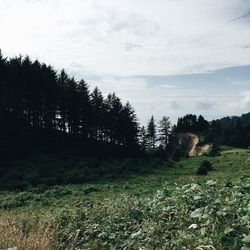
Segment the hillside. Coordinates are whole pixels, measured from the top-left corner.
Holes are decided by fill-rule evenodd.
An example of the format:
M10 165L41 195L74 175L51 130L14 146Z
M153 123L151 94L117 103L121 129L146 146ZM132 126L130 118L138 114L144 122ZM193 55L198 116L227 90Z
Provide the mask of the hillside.
M115 249L180 249L184 248L200 250L228 249L233 250L246 249L249 244L250 226L249 221L250 187L250 150L246 150L234 148L223 148L221 156L215 157L196 156L184 159L177 163L166 162L150 174L132 176L128 178L115 181L105 181L89 184L34 188L24 192L0 192L0 199L0 249L15 246L19 249ZM214 169L208 176L198 177L195 174L198 166L204 158L213 163Z

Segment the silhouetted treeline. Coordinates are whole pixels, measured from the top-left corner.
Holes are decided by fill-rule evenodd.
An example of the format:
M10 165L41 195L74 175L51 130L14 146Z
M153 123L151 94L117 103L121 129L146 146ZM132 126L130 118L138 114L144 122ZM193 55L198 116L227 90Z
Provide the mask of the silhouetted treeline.
M190 132L201 133L205 136L206 142L211 142L217 145L224 145L229 146L246 148L250 146L250 114L245 114L240 117L235 116L231 117L227 117L209 122L201 115L197 117L196 115L188 114L183 117L179 118L176 126L174 126L174 131L178 133L179 132Z
M74 183L96 180L100 178L116 178L131 172L138 173L143 173L157 164L145 164L156 158L166 158L170 157L172 128L169 118L164 116L157 125L153 115L145 127L139 127L135 111L129 103L123 104L120 99L113 93L104 97L97 87L91 92L85 80L77 80L70 76L63 70L58 73L52 66L41 63L37 60L33 61L28 57L4 58L0 51L0 189L24 188L35 185L43 184L48 185Z
M133 108L129 103L123 104L120 99L114 94L109 94L105 99L97 87L91 93L86 82L83 80L78 81L68 75L63 69L59 74L49 65L41 63L37 60L31 61L29 57L4 58L0 51L0 120L1 118L0 131L1 137L12 136L14 137L18 130L22 130L19 135L28 131L51 131L58 132L72 136L80 141L94 141L108 145L113 145L120 148L125 151L135 152L139 148L138 143L138 133L139 129L137 119ZM44 138L48 139L48 133L45 133Z
M205 120L203 116L201 115L198 116L190 114L188 114L183 117L179 118L177 124L174 129L177 132L193 132L206 131L209 127L209 122Z
M239 119L243 126L244 125L249 125L250 123L250 113L245 113L247 114L243 114L240 116L229 116L219 119L216 120L216 122L220 123L220 124L222 128L226 128L237 122Z
M237 118L239 119L235 121L226 127L222 127L221 123L218 121L212 121L211 123L209 132L207 136L207 140L209 140L217 144L236 147L247 148L250 146L250 124L244 123L242 122L240 118Z

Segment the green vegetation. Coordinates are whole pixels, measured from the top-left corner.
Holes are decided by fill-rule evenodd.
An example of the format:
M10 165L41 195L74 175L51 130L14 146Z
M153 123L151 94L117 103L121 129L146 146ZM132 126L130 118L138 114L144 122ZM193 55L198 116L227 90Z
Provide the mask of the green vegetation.
M207 175L208 173L208 171L213 170L213 167L211 163L207 160L204 160L201 162L196 174L199 175Z
M0 176L0 190L26 190L32 187L72 184L79 184L103 180L111 180L124 178L129 176L132 174L146 174L156 168L162 168L167 166L173 164L171 161L165 161L159 158L139 159L128 158L121 160L115 159L103 160L91 157L79 158L81 157L68 157L67 154L60 156L54 156L39 154L27 159L10 161L8 164L4 165L8 167L4 170L0 165L0 174L1 170L6 172Z
M124 103L114 92L104 96L96 86L92 92L84 79L78 80L70 76L63 70L57 72L52 66L42 63L37 60L33 61L28 56L24 57L5 58L0 51L0 176L0 190L26 190L32 187L74 184L81 184L93 181L127 178L132 174L149 174L151 170L169 165L161 161L172 160L178 161L185 156L206 153L211 157L220 156L219 145L225 145L245 148L249 147L250 136L249 113L239 117L224 118L226 120L208 122L202 115L189 114L179 118L177 124L173 126L168 116L164 116L157 122L153 115L146 125L139 124L135 111L129 103ZM206 174L206 167L201 167L198 173ZM190 133L196 133L190 137ZM229 125L224 126L224 122Z
M223 148L220 156L214 157L199 156L186 158L174 164L155 162L149 163L156 165L151 172L132 175L116 180L109 180L76 185L55 186L51 187L42 186L34 187L22 192L1 191L0 196L0 250L15 246L19 249L173 249L245 249L249 248L250 225L250 150L231 148ZM205 176L196 176L197 167L206 159L213 164L214 169ZM128 160L127 165L132 164Z

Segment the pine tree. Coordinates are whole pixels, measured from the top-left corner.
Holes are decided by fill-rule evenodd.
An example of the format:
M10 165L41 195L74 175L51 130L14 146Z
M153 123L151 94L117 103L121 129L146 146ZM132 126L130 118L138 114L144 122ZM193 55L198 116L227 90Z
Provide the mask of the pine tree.
M0 113L3 109L5 105L5 101L6 85L6 81L7 67L6 62L7 58L4 58L0 49Z
M64 69L60 72L60 74L58 78L59 94L58 92L59 97L58 108L58 128L64 132L66 132L68 126L67 123L67 112L68 114L67 105L67 83L69 78Z
M204 118L202 115L199 115L197 122L197 128L199 131L203 131L208 129L209 125L209 124Z
M138 150L139 144L138 138L139 130L137 119L134 109L132 107L128 101L123 107L121 114L121 118L120 122L119 127L121 131L121 136L123 139L123 143L124 147L132 153L134 153Z
M142 150L145 151L148 149L148 139L147 132L144 126L142 126L139 131L139 142Z
M104 124L105 110L104 99L100 90L96 87L93 91L90 96L91 112L91 128L92 132L91 133L92 137L96 140L103 140Z
M159 130L158 128L159 134L159 141L162 148L166 150L168 146L169 142L169 138L171 131L171 123L169 117L163 116L159 123Z
M78 101L79 109L78 107L79 115L79 132L83 137L87 137L89 136L90 118L91 107L90 106L90 96L87 83L83 80L80 80L80 81L77 86L78 96L79 100Z
M80 121L79 112L78 108L79 108L78 98L77 87L77 83L74 78L70 78L67 82L67 109L68 115L67 113L68 125L69 133L76 135L77 135Z
M156 128L156 126L155 121L153 116L152 116L148 123L147 128L147 133L149 140L149 144L150 150L155 151L156 145L157 136L156 131L157 133Z
M121 133L122 119L122 113L123 107L120 98L118 98L114 93L108 95L106 100L104 102L106 110L106 117L105 130L106 134L112 143L118 144L122 144L123 142Z

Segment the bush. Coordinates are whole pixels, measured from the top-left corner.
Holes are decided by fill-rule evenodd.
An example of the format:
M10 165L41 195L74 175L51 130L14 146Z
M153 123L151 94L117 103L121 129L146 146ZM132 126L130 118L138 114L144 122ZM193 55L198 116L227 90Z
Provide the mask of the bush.
M211 149L209 153L208 154L209 157L214 157L222 155L220 153L220 149L218 145L214 144L213 144Z
M207 160L205 160L201 162L201 166L202 164L208 171L213 170L213 166L212 163Z
M202 175L207 175L208 174L208 170L207 169L204 165L200 165L196 173L197 176Z
M180 149L178 148L177 147L173 153L172 158L172 160L177 161L179 161L183 156L183 155Z
M122 171L123 169L125 172L130 171L137 170L138 166L137 162L136 160L131 158L127 158L126 160L125 158L121 164Z
M201 162L196 174L197 175L207 175L208 173L208 171L213 170L213 166L212 165L209 161L205 160Z

